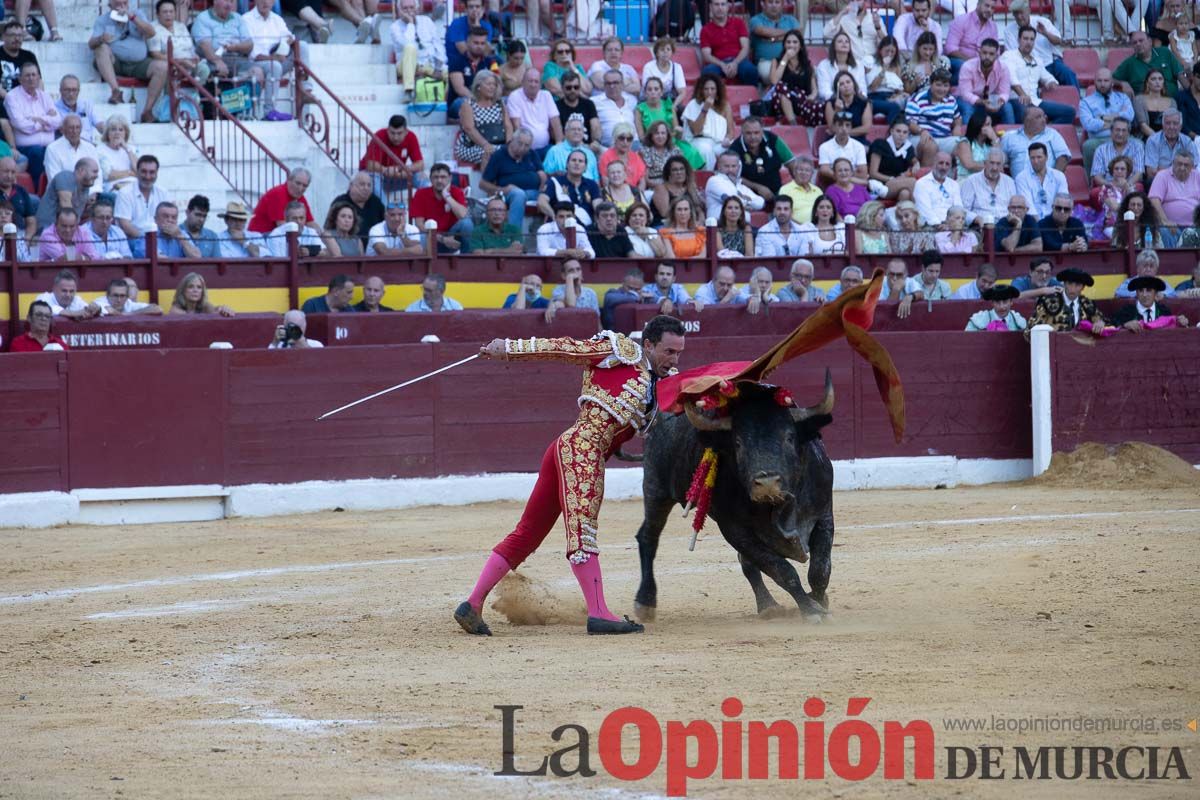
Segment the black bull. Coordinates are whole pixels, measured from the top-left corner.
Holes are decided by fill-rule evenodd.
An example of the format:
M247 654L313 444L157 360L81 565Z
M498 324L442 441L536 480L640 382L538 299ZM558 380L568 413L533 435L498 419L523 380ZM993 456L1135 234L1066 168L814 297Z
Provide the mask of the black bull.
M767 618L783 612L763 583L763 572L791 595L806 618L816 621L828 614L826 591L830 578L834 525L832 509L833 469L820 436L820 429L832 421L833 387L827 371L824 400L810 409L782 406L775 400L776 387L744 383L726 418L711 417L690 404L683 415L662 414L646 437L643 461L644 520L637 534L641 566L641 581L635 600L635 613L643 620L654 620L658 596L652 569L661 532L674 506L683 504L696 467L706 447L715 448L719 464L708 515L738 554L743 573L753 589L759 614ZM812 594L806 592L790 559L809 562L808 577Z

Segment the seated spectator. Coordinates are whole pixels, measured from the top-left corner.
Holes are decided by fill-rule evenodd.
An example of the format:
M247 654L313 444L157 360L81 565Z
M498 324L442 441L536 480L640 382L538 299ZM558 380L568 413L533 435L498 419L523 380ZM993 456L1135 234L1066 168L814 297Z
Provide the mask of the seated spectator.
M1189 299L1200 298L1200 262L1199 260L1192 270L1190 278L1177 284L1174 290L1176 296Z
M30 251L30 241L22 235L15 235L14 241L18 263L27 263L35 260ZM8 199L0 197L0 229L13 223L13 211L12 204Z
M474 228L470 237L470 252L477 255L518 255L523 253L523 247L521 230L507 221L507 208L503 198L495 196L488 200L485 211L485 224Z
M836 114L832 124L833 137L823 142L818 149L819 176L822 180L832 182L836 180L833 168L834 162L841 157L848 160L852 167L852 182L866 185L868 181L868 167L865 146L859 141L850 137L852 122L851 114L843 111Z
M1050 216L1055 195L1070 192L1064 172L1048 166L1046 145L1037 141L1028 148L1028 157L1029 167L1018 176L1015 182L1017 192L1030 200L1031 213L1040 218Z
M433 220L436 224L436 237L438 252L444 254L459 252L470 235L473 225L465 194L461 188L451 185L451 175L449 166L443 163L437 163L430 170L431 186L423 188L412 194L412 217L418 230L426 231L426 221Z
M1132 172L1129 178L1132 185L1141 182L1145 168L1145 153L1143 144L1139 139L1131 138L1129 124L1125 119L1118 117L1111 121L1111 137L1095 149L1091 173L1092 187L1100 188L1111 183L1113 176L1108 167L1114 159L1123 157L1128 159L1132 165Z
M811 220L813 203L824 194L812 181L817 169L810 157L798 156L786 165L792 179L781 187L779 194L790 197L793 202L793 220L801 224Z
M604 329L612 329L614 324L613 315L615 308L621 305L641 303L644 284L644 277L640 267L631 267L625 274L621 284L606 291L601 310L601 324Z
M1181 150L1174 157L1171 170L1161 170L1151 183L1148 195L1151 203L1165 223L1178 229L1189 225L1200 194L1200 174L1194 168L1194 159L1192 155Z
M986 262L979 266L976 279L963 285L953 292L952 299L971 300L982 300L984 292L996 285L998 274L994 265ZM1019 290L1015 290L1014 299L1019 295Z
M851 53L855 63L860 64L865 68L873 66L879 43L888 33L878 8L869 3L854 3L845 5L835 14L826 21L823 32L825 38L834 39L840 34L845 35L851 43Z
M1177 247L1184 249L1193 249L1200 248L1200 204L1198 204L1196 209L1193 214L1192 226L1183 230L1177 242Z
M479 28L484 38L484 51L488 53L494 52L490 42L497 40L502 32L493 21L492 15L485 12L485 3L481 0L465 0L463 14L455 18L445 28L445 48L447 55L464 54L468 51L470 38L474 33L472 29Z
M611 36L604 40L602 47L602 59L595 62L589 67L587 75L593 86L593 94L600 94L599 87L603 86L604 77L610 71L616 71L621 73L623 83L622 87L625 92L636 97L641 93L641 80L635 68L623 62L624 44L619 37Z
M1188 91L1178 91L1175 98L1177 107L1183 116L1183 129L1186 134L1193 138L1200 134L1200 79L1200 61L1191 67ZM1085 143L1085 156L1086 154L1086 141Z
M741 135L729 148L729 152L737 155L742 164L741 175L742 182L767 202L772 201L781 189L780 174L782 167L794 157L787 144L774 133L765 130L762 120L757 117L748 117L742 122Z
M559 100L564 97L566 86L565 76L575 76L578 80L577 92L585 96L592 94L593 85L584 68L576 62L576 52L573 44L565 39L557 39L550 44L550 58L543 69L542 76L543 87ZM560 104L560 115L565 126L568 117L561 113L562 109Z
M693 93L682 114L684 141L694 147L705 160L705 169L713 169L718 156L733 143L735 126L732 109L726 97L724 82L716 75L702 74L696 83Z
M79 160L72 171L60 172L48 185L44 196L38 206L37 217L38 228L50 227L56 218L57 212L63 208L75 209L78 218L86 219L90 216L91 204L96 199L92 191L97 184L99 173L98 163L92 158L86 157Z
M363 256L365 253L362 240L359 234L360 224L357 209L353 204L347 201L332 203L326 218L324 228L325 236L333 240L337 250L335 255L343 257Z
M564 129L564 140L550 147L543 161L543 171L550 176L566 172L567 157L574 152L582 153L587 164L582 176L598 184L600 179L596 154L584 142L584 122L578 118L572 118L566 122Z
M1197 157L1197 148L1190 138L1182 133L1182 115L1176 110L1172 109L1162 114L1161 129L1148 137L1145 143L1145 176L1147 181L1152 181L1158 172L1170 168L1176 155L1180 152L1190 153L1195 164Z
M412 302L404 311L409 312L426 312L463 311L463 306L459 302L445 295L446 285L446 280L444 276L435 273L426 276L422 283L422 299Z
M470 93L468 87L474 87L476 75L485 72L498 74L499 66L498 59L489 53L488 36L487 31L481 27L473 27L469 32L466 42L466 52L451 51L447 49L448 60L447 119L451 124L459 119L460 109L467 100ZM500 85L497 77L496 98L500 98Z
M1070 125L1074 123L1076 109L1072 106L1042 99L1041 94L1044 89L1059 85L1059 81L1041 64L1034 53L1035 41L1038 35L1033 27L1020 28L1018 48L1008 50L1001 59L1001 65L1006 67L1011 77L1011 88L1013 96L1010 105L1015 114L1014 120L1003 120L1022 122L1028 108L1038 107L1045 113L1051 123Z
M354 206L359 220L359 232L360 238L365 245L371 228L383 221L386 209L382 201L373 191L373 181L370 175L364 171L359 171L351 180L347 191L333 199L333 205L344 202L348 202Z
M304 222L309 224L314 220L304 195L312 181L311 172L305 168L299 167L292 170L284 184L278 185L267 190L260 198L255 208L248 229L257 233L267 234L271 233L286 220L285 215L288 206L295 201L304 207L306 216ZM142 159L139 159L139 173ZM118 218L120 209L118 205Z
M935 249L931 249L921 254L921 272L917 275L910 277L906 285L906 291L913 296L915 300L942 300L951 299L952 291L948 282L940 279L943 261L941 252Z
M704 206L704 200L695 183L693 170L684 156L672 156L663 166L664 180L653 192L651 198L655 220L666 220L669 216L670 203L677 197L687 195L693 204L693 209Z
M543 283L542 278L534 273L524 276L517 292L508 295L502 307L504 309L522 310L527 309L545 309L549 304L549 300L542 295Z
M726 197L717 220L717 233L719 240L720 251L728 256L735 253L739 256L750 257L755 254L755 235L741 198L732 195Z
M438 81L446 80L447 73L447 54L443 37L438 36L435 24L429 16L419 13L418 0L397 0L394 20L389 29L389 40L395 58L396 74L404 90L406 103L413 99L417 78L431 78Z
M741 160L735 153L723 153L717 161L717 170L709 179L705 187L706 217L718 218L725 198L729 196L738 196L748 209L755 211L763 209L765 204L764 198L744 183L741 177Z
M913 136L917 137L918 156L922 165L931 165L936 154L940 152L948 154L954 149L962 132L962 122L957 101L950 94L951 77L948 71L937 70L931 75L929 87L911 95L906 105L904 113Z
M1081 321L1089 321L1095 329L1103 328L1106 323L1104 316L1097 309L1093 301L1082 294L1084 287L1094 286L1094 278L1084 270L1069 267L1059 272L1053 286L1043 286L1026 330L1026 337L1036 325L1049 325L1058 331L1068 331L1076 329ZM1045 268L1044 280L1050 280L1049 258L1042 257L1033 260L1039 270ZM1032 296L1029 290L1022 290L1021 299ZM1015 280L1013 286L1019 288ZM1031 263L1031 276L1034 267Z
M57 345L59 349L65 350L69 349L65 341L61 338L51 333L54 315L48 303L39 299L32 302L29 306L27 320L28 328L27 332L14 338L8 351L15 353L22 352L41 352L50 344Z
M709 305L732 305L737 303L739 298L739 292L736 286L736 277L734 269L728 265L719 265L716 270L713 279L698 288L693 299L698 311Z
M818 98L815 72L809 60L801 30L787 32L782 38L782 53L772 61L766 81L772 88L770 113L790 125L818 126L824 122L824 103Z
M101 197L96 200L91 209L90 220L80 226L80 230L89 236L97 259L129 259L133 257L128 240L123 231L115 224L114 201L108 197Z
M55 219L55 224L46 227L39 238L38 260L47 262L56 261L89 261L98 258L92 247L91 237L78 226L78 214L74 209L67 207L58 209Z
M966 210L961 206L952 206L947 212L944 230L935 234L935 242L938 250L943 253L953 254L972 253L977 251L980 246L979 237L973 232L966 230Z
M1062 286L1058 279L1052 277L1052 263L1050 258L1045 256L1036 256L1030 262L1028 275L1020 276L1013 280L1012 285L1020 291L1022 300L1054 294L1059 292Z
M1168 111L1177 110L1175 100L1165 92L1165 79L1161 70L1151 69L1147 75L1144 85L1139 87L1140 91L1134 98L1133 105L1135 114L1134 129L1143 140L1147 140L1155 133L1162 129L1162 115Z
M103 134L97 146L98 157L103 185L103 192L117 192L126 187L137 183L137 175L134 166L137 160L137 150L129 143L130 131L129 123L122 115L116 114L110 116L105 124ZM171 0L161 0L166 3Z
M1012 18L1003 29L1003 44L1007 51L1017 51L1020 45L1019 38L1022 29L1029 27L1035 31L1035 41L1032 53L1039 66L1043 67L1059 84L1079 88L1077 76L1063 61L1063 47L1071 47L1075 44L1068 40L1048 17L1031 14L1029 0L1015 0L1008 6ZM1070 24L1070 16L1059 19L1065 30Z
M1112 160L1108 166L1108 171L1112 176L1111 180L1093 193L1102 213L1101 217L1091 229L1094 238L1111 238L1118 219L1117 213L1126 196L1135 190L1135 185L1128 179L1133 169L1133 163L1128 156L1118 156Z
M819 287L813 285L814 269L813 263L807 259L796 259L791 265L789 274L790 282L779 290L777 294L781 302L808 302L823 303L826 299L825 291Z
M934 157L931 170L916 182L913 193L915 204L924 225L938 226L945 222L947 212L952 206L962 206L961 192L957 181L950 177L952 158L948 152L938 151Z
M306 314L302 311L293 309L283 314L282 323L276 326L275 335L267 349L298 349L321 348L325 346L320 341L308 338L306 334Z
M863 204L858 210L856 216L857 220L855 229L856 243L856 252L864 254L885 254L891 252L891 244L886 219L886 209L882 202L875 200Z
M255 98L254 117L268 121L287 121L294 118L276 109L276 98L282 77L292 73L294 64L292 55L300 46L281 16L271 11L275 0L253 0L252 7L241 15L253 45L247 57L255 70L255 78L261 73L262 98Z
M367 254L371 256L416 256L425 254L421 231L415 226L407 222L407 206L401 202L390 202L387 207L384 220L370 229Z
M225 305L218 305L211 303L208 297L206 283L200 274L193 272L184 276L177 287L171 304L167 312L168 315L185 314L208 314L215 313L225 317L231 317L236 314L231 308Z
M68 114L62 117L61 136L46 147L44 158L44 171L47 179L51 180L61 172L72 170L81 158L90 158L99 163L99 153L95 145L82 138L83 127L81 118L74 114ZM100 186L96 185L95 191L100 191Z
M537 202L539 212L546 218L554 217L553 207L555 203L567 202L573 205L578 223L585 227L592 225L594 205L603 199L604 193L598 184L585 176L587 160L583 151L575 151L567 155L565 174L552 176L547 180L543 189L538 195Z
M173 60L185 69L202 84L208 81L210 69L207 61L199 56L187 26L186 7L183 19L177 19L177 9L174 0L158 0L155 6L154 36L147 42L147 48L150 59L166 62L168 45L170 43Z
M1134 243L1144 248L1156 248L1161 249L1174 243L1174 235L1156 206L1154 206L1145 193L1135 191L1126 195L1118 208L1116 216L1119 221L1113 226L1111 246L1120 249L1127 246L1125 214L1128 212L1134 216Z
M608 164L602 189L602 195L603 199L614 204L622 214L643 196L627 181L625 163L614 159Z
M487 193L499 193L504 195L509 211L509 222L518 228L524 223L526 203L537 201L539 191L546 182L546 177L540 166L540 162L530 153L533 136L528 129L520 128L514 132L506 147L498 149L489 160L480 178L480 189Z
M1093 93L1084 96L1079 107L1079 116L1081 125L1087 134L1087 141L1083 142L1082 152L1085 168L1090 174L1094 174L1094 154L1097 148L1110 140L1114 124L1119 118L1126 123L1125 132L1127 137L1134 118L1134 113L1130 99L1122 92L1114 89L1111 71L1106 68L1100 68L1095 75ZM1104 163L1112 160L1110 156Z
M39 209L38 200L16 182L18 170L15 160L11 157L2 157L0 161L0 197L8 201L12 207L12 220L28 243L35 237L39 228L37 213Z
M557 202L552 205L553 219L539 227L537 231L537 255L571 259L591 259L596 257L585 230L576 223L574 206L566 202ZM570 244L569 233L572 229L574 233L574 245Z
M702 75L719 75L727 81L736 80L741 84L753 86L759 83L759 71L751 57L749 31L741 16L731 16L729 0L708 0L708 22L702 26L700 36Z
M354 312L367 313L391 312L396 310L381 303L386 291L386 284L380 276L369 276L363 284L363 299L352 306Z
M36 62L25 62L20 69L20 86L9 91L4 99L4 106L8 121L14 132L16 145L19 152L28 159L28 170L33 183L37 185L44 171L44 155L47 147L54 141L55 132L61 127L62 119L48 94L41 88L41 72Z
M877 181L886 188L885 199L889 200L910 198L916 179L913 174L917 162L916 149L909 137L910 131L907 119L902 115L897 115L890 124L888 137L873 141L867 151L868 167L867 176L870 181Z
M167 65L165 61L151 59L147 43L155 37L156 31L150 21L144 18L136 4L131 6L128 0L109 0L110 13L104 13L93 23L92 34L87 43L93 54L95 66L102 79L112 90L108 103L120 105L124 103L117 76L147 80L149 84L141 122L150 122L154 120L152 111L166 83Z
M1027 322L1019 313L1012 309L1013 302L1021 293L1011 285L1001 284L985 290L982 299L992 304L992 308L979 311L970 317L966 326L965 331L992 331L997 330L1022 331L1027 328Z
M164 202L157 207L155 214L155 220L157 231L157 252L160 257L173 258L201 258L199 249L181 229L178 224L178 208L174 203Z
M990 217L993 222L1005 216L1010 200L1017 192L1016 185L1013 179L1004 173L1006 158L1002 149L994 146L983 160L983 169L971 175L960 183L960 193L966 213L967 224L982 225L981 218Z
M817 97L824 104L835 97L835 79L841 72L848 72L852 77L857 88L866 86L865 66L855 58L851 37L841 30L831 40L828 57L820 62L816 68Z
M340 274L333 277L328 283L327 292L323 295L310 298L300 307L305 314L324 313L355 312L355 309L351 303L355 285L352 279L348 275Z
M838 286L833 287L827 292L826 297L827 301L833 301L843 292L862 285L863 281L863 273L861 268L854 265L849 265L841 270Z
M659 236L669 247L672 258L704 258L707 254L707 246L705 228L697 217L690 198L684 194L672 200L669 216L663 227L659 229Z
M923 229L920 214L915 203L911 201L901 201L895 207L894 211L897 229L891 232L891 252L899 254L919 255L926 250L935 246L933 233Z
M504 105L513 128L525 128L531 131L533 135L532 149L539 161L543 159L551 144L563 141L563 130L559 112L552 96L549 92L541 88L541 74L537 68L530 66L525 71L520 90L508 95Z
M957 179L961 182L970 176L982 171L984 162L988 154L999 147L1000 138L993 125L992 115L985 113L971 114L962 140L955 146L954 155L958 162Z
M359 169L367 172L372 176L374 193L380 197L385 198L408 189L427 186L428 182L423 173L424 161L416 135L408 130L406 118L402 115L397 114L390 117L386 128L376 131L359 164Z
M273 257L288 257L288 233L294 230L298 232L297 245L299 258L336 255L334 251L336 247L331 238L313 222L305 219L307 215L307 207L299 201L291 201L285 207L283 222L264 237Z
M1047 127L1046 113L1039 107L1027 108L1022 128L1008 132L1002 139L1002 147L1009 161L1009 173L1016 180L1029 169L1029 150L1034 143L1041 143L1046 149L1050 167L1061 172L1065 170L1070 154L1064 139L1056 130Z
M498 74L501 84L502 94L506 97L519 90L528 67L527 62L527 48L521 40L517 39L508 40L504 61L499 66Z
M840 71L834 78L834 95L825 103L824 110L825 119L830 131L833 131L835 118L845 114L849 123L848 135L865 145L874 120L874 113L872 104L863 91L863 85L857 84L854 77L850 72Z
M625 224L625 231L633 247L635 256L641 258L663 258L669 255L669 246L650 225L652 218L651 209L639 200L628 208L624 216Z
M55 277L51 290L37 296L36 301L47 304L51 310L53 315L75 320L82 320L91 318L97 313L97 309L88 305L77 293L77 283L78 279L75 273L69 269L62 269ZM74 237L69 235L66 241L72 241Z
M622 122L634 127L636 119L637 97L624 91L622 74L616 70L611 70L603 76L603 94L593 98L600 129L600 143L606 147L612 145L614 128Z
M1136 291L1130 285L1133 280L1142 277L1158 277L1160 262L1157 252L1151 249L1143 249L1138 252L1135 261L1136 275L1125 280L1117 288L1114 293L1114 297L1121 298L1136 298ZM1159 297L1176 297L1176 291L1169 286L1159 291Z
M837 157L833 163L834 183L827 188L826 194L834 203L839 213L842 217L857 215L861 207L871 199L871 195L864 184L854 182L854 171L849 159L842 157Z
M661 314L670 315L682 310L685 304L689 302L690 297L687 291L682 285L675 282L676 272L675 265L663 262L656 267L655 279L654 283L646 285L644 289L644 301L656 304Z
M779 298L771 292L773 278L769 269L760 265L753 270L745 288L741 290L736 301L739 305L746 304L748 314L756 314L771 303L779 302Z
M635 132L633 126L624 123L620 123L613 128L613 144L600 156L599 165L600 172L607 176L609 164L620 162L625 168L625 182L640 192L646 189L646 166L641 156L632 150L635 138Z
M616 206L607 201L596 204L596 230L589 238L590 245L594 250L596 258L625 258L634 256L633 246L628 236L624 233L620 215Z
M220 258L258 258L272 255L262 235L247 230L247 224L250 218L250 214L242 203L230 201L224 213L219 215L226 225L226 230L218 236L218 253Z
M875 114L884 116L889 126L900 113L907 101L908 95L904 90L903 75L904 60L899 51L896 39L889 35L879 40L873 66L868 68L866 74L866 84L863 88Z
M953 81L951 62L942 52L942 46L938 35L927 31L918 35L907 63L902 69L901 75L905 90L911 96L930 88L933 73L942 71Z
M1171 311L1158 300L1159 295L1167 290L1167 284L1156 276L1147 275L1134 278L1129 282L1129 288L1136 293L1136 301L1118 309L1113 315L1112 324L1138 334L1146 329L1146 325L1168 317L1174 316L1176 323L1179 327L1188 327L1188 318L1183 315L1172 315Z
M1028 213L1028 204L1023 195L1015 194L1008 200L1007 215L997 220L994 232L994 241L997 248L1005 252L1041 252L1043 248L1040 230L1037 218Z
M980 0L973 11L968 11L957 16L950 24L947 32L945 48L956 77L963 63L969 59L977 57L983 40L989 38L996 40L1000 34L993 18L993 0Z
M672 38L664 36L657 39L652 46L653 58L643 66L641 81L641 93L646 94L651 80L658 80L662 95L675 113L683 107L687 87L686 78L682 65L673 61L676 51L676 44Z
M78 77L72 74L66 74L60 79L59 88L59 97L55 102L55 107L64 121L68 115L74 115L80 119L81 127L81 136L84 141L95 144L99 137L95 124L96 119L92 101L85 99L81 100L79 96L81 85ZM64 167L68 169L73 168L73 163Z
M571 119L577 119L584 124L584 142L598 155L602 150L601 138L603 132L595 103L586 96L582 81L586 80L579 77L574 73L566 73L561 79L563 95L555 101L564 127Z
M158 305L149 303L140 303L130 299L130 288L125 278L115 278L109 282L105 295L93 302L99 310L99 316L161 315L163 311Z
M931 0L913 0L910 12L900 14L894 23L893 34L897 41L900 53L907 58L911 58L917 48L918 37L928 32L933 38L938 52L942 49L941 39L942 35L941 25L932 19L933 4Z
M210 75L223 79L248 77L260 85L265 83L265 70L251 59L250 55L254 49L254 43L245 19L235 11L235 0L213 0L212 6L197 16L193 22L191 30L195 45L208 64ZM156 61L155 64L162 64L165 70L165 63ZM147 121L143 113L143 121Z
M468 103L464 104L459 110L460 129L454 141L454 155L458 161L470 164L478 164L485 170L492 154L511 137L514 127L500 95L500 80L495 74L488 72L479 72L472 82L472 93Z
M600 313L599 300L594 290L583 285L583 275L581 262L575 259L566 259L561 266L562 284L556 286L552 292L550 305L546 309L546 321L551 322L557 310L566 307L590 309Z
M910 315L913 299L913 295L908 288L909 277L905 261L899 258L895 258L888 261L885 267L885 275L880 294L880 301L897 302L897 318L906 318Z
M967 122L977 113L986 113L996 121L1006 124L1014 122L1016 110L1024 110L1019 95L1020 87L1016 86L1009 67L999 59L999 44L995 39L987 38L979 44L978 55L964 61L960 71L956 92L960 113ZM1033 98L1037 97L1035 82Z
M1044 251L1065 251L1082 252L1088 249L1086 234L1082 222L1071 213L1073 209L1070 195L1063 193L1054 196L1051 214L1038 222Z
M195 195L189 201L187 206L183 232L197 249L202 258L217 258L219 249L219 238L216 233L204 227L208 217L210 209L208 198L202 195Z
M811 220L801 225L798 229L805 237L800 246L799 255L824 255L832 253L844 253L846 249L845 227L831 199L827 195L822 195L814 202Z
M759 229L755 237L754 252L757 257L795 256L803 253L809 234L792 220L792 202L789 197L781 195L775 198L772 208L772 218Z

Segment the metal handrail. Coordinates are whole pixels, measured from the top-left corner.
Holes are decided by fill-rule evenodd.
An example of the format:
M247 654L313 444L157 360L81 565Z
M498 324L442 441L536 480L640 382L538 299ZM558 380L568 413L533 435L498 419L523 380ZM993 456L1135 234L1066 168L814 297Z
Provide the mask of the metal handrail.
M290 168L239 120L222 107L220 101L173 58L173 41L168 40L167 50L168 70L168 88L172 121L247 205L252 208L265 191L284 182ZM185 86L198 94L201 104L207 103L217 113L212 132L207 132L202 113L198 119L179 104L181 86Z

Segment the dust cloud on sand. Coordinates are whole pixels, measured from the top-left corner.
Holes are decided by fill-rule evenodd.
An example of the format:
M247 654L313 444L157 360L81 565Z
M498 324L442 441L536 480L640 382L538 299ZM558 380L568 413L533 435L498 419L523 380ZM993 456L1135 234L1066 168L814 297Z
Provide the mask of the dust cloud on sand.
M577 594L572 598L557 594L546 585L515 571L509 573L495 589L495 600L491 607L505 616L512 625L585 624L587 619L586 610L580 602Z

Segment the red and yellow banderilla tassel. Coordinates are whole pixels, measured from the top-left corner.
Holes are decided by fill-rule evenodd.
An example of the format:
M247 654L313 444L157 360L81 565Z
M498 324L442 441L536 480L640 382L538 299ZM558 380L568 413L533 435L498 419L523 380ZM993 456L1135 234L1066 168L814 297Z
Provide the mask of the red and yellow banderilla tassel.
M706 520L716 479L718 458L716 451L711 448L705 448L701 459L695 471L685 499L684 518L695 508L696 513L692 523L693 531L689 546L689 551L694 550L698 535Z

